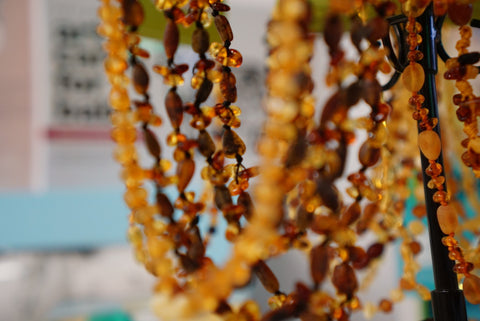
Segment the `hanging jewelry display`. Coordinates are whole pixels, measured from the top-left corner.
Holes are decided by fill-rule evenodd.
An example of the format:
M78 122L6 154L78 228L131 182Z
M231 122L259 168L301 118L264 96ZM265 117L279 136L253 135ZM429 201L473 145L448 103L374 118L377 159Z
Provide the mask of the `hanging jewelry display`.
M430 300L430 290L417 282L416 275L420 267L415 259L422 247L417 237L424 229L420 219L435 208L435 222L443 235L441 241L453 265L452 276L462 278L465 298L473 304L480 304L480 280L455 237L459 228L457 213L446 190L446 181L441 158L442 144L438 129L438 117L428 105L433 103L424 91L430 80L424 61L425 24L421 23L428 12L439 22L447 12L452 21L460 26L460 39L457 44L458 57L447 60L445 78L455 80L459 93L452 98L458 108L456 112L468 138L461 143L466 149L461 158L464 164L479 172L477 158L480 153L476 114L477 99L468 81L478 75L479 54L468 50L472 4L467 1L401 1L402 17L394 1L332 1L327 12L322 35L330 55L319 58L329 67L325 82L334 92L317 111L312 70L316 34L310 31L313 6L307 0L279 0L273 10L266 36L268 47L265 106L266 118L256 147L259 157L259 166L246 167L244 159L247 147L237 131L241 124L235 69L242 66L242 54L234 46L234 34L229 22L230 6L220 0L155 0L155 6L165 17L163 36L164 60L152 70L162 77L166 92L163 103L153 103L149 91L151 73L145 65L150 53L143 48L138 31L144 21L144 9L138 0L102 1L98 12L101 19L98 32L107 39L105 69L111 85L112 137L117 144L114 155L122 167L122 177L126 185L125 201L131 211L128 234L138 261L157 278L153 308L161 320L285 320L294 316L304 320L349 320L354 313L361 311L368 319L376 313L390 313L404 292L414 290L425 300ZM380 294L377 302L365 302L359 293L370 284L386 248L397 243L404 264L403 273L396 288ZM304 252L309 264L311 282L299 281L290 291L270 266L269 260L293 251ZM410 186L412 177L419 187L423 170L417 168L416 147L405 106L410 106L419 129L418 146L426 165L423 171L427 191L426 207L421 202L413 208L414 220L407 223L404 213L412 193ZM271 295L266 310L261 310L262 301L233 302L230 298L235 291L247 286L255 277ZM230 256L224 264L215 263L207 253L220 226L224 226L224 236L231 244ZM197 58L192 66L180 61L178 50L184 28L193 30L189 43ZM137 153L137 140L141 140L152 159L150 166L144 166ZM191 71L192 101L182 97L180 87L185 88L184 73ZM205 181L205 193L197 193L191 182L197 174ZM392 25L401 48L396 56L390 41ZM347 55L343 38L347 31L356 56ZM210 40L209 24L214 24L220 42ZM392 80L382 87L379 74L391 75L394 67ZM159 137L157 128L162 125L170 130L166 137ZM347 161L355 153L358 160L356 167L347 167ZM161 113L168 117L168 124L163 124ZM164 106L164 112L158 112L154 105ZM258 175L252 189L249 181ZM401 73L402 84L394 85ZM207 220L208 229L199 227ZM162 156L172 150L172 156Z

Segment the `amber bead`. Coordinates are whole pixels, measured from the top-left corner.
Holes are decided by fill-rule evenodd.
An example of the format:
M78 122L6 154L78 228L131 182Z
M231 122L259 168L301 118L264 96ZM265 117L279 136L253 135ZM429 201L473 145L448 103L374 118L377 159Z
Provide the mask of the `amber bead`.
M233 33L231 29L230 24L225 16L221 15L217 15L214 19L215 25L223 42L231 42L233 39Z
M171 89L167 94L165 100L165 104L168 115L172 125L175 128L179 128L182 122L183 118L183 102L178 94L175 89Z
M348 250L349 259L354 269L361 269L366 268L370 260L369 257L366 252L362 247L350 246L346 249Z
M370 79L366 80L362 80L361 82L362 92L362 96L366 103L370 105L371 106L377 106L380 101L381 94L382 92L382 88L378 81L375 79L371 80Z
M229 71L223 71L222 73L222 77L220 81L220 90L225 100L231 102L235 102L237 98L236 79L233 73Z
M179 41L179 32L177 24L172 20L170 19L169 18L167 24L165 28L163 41L164 47L165 52L168 59L172 59L173 58L178 47Z
M439 156L441 152L441 141L439 135L435 132L431 130L425 130L420 133L418 137L418 145L421 151L426 158L430 160L436 160Z
M279 283L277 278L270 268L268 266L263 260L259 260L253 267L253 270L255 274L258 278L266 290L271 293L277 293L279 290Z
M177 181L176 185L179 192L183 192L193 176L195 169L195 163L192 159L188 158L186 158L178 163L177 169L176 172L177 177Z
M411 251L413 255L416 255L421 252L422 247L420 243L416 241L413 241L408 244Z
M451 1L448 5L448 15L451 20L456 24L461 26L464 25L468 24L472 17L473 11L473 6L472 4L467 2L465 3L460 3L457 1Z
M472 304L480 304L480 278L474 275L467 275L463 283L463 290L466 300Z
M199 89L196 94L195 100L195 104L198 105L206 101L208 98L211 92L213 87L213 83L208 79L204 79Z
M200 152L204 157L208 158L212 156L214 154L215 150L215 145L209 133L205 130L199 130L199 135L197 139L198 143L198 148Z
M329 268L329 255L328 246L321 244L312 248L310 252L310 270L313 281L317 284L321 284L326 276L328 272Z
M353 269L348 263L344 262L337 265L334 269L332 278L332 282L338 292L347 295L347 297L352 297L355 291L357 290L358 286L357 278Z
M402 75L402 80L404 85L408 90L412 92L416 92L420 91L423 86L425 79L425 74L423 68L420 64L416 63L410 63L405 69Z
M230 194L229 190L226 186L222 185L218 185L220 186L215 186L214 193L214 200L216 205L218 209L222 210L225 206L230 206L232 203L232 198Z
M133 0L129 0L127 1L123 1L122 4L124 14L123 19L124 23L127 25L138 27L142 24L144 17L144 11L142 5L137 1Z
M426 174L431 177L433 176L437 176L441 174L443 169L441 165L438 163L433 163L435 164L430 164L425 171Z
M246 147L244 143L240 137L232 130L230 128L226 128L224 133L223 135L222 144L225 157L231 158L235 158L237 154L238 155L240 156L244 154L246 150Z
M384 244L382 243L373 243L367 250L367 254L370 259L373 259L378 257L383 254Z
M330 14L327 18L325 22L324 37L325 42L329 48L330 55L338 51L338 46L340 41L343 34L343 25L342 20L340 16L336 14Z
M357 221L360 216L361 212L361 208L359 203L358 202L354 202L344 211L341 217L340 222L342 225L346 225L347 226Z
M388 33L389 27L389 25L387 21L382 17L374 17L368 21L366 28L367 28L367 39L372 43L374 43L380 39L384 38Z
M384 299L382 299L379 304L378 306L381 311L385 313L387 313L391 312L393 308L393 304L390 300Z
M239 196L237 202L237 204L243 207L244 209L244 215L247 220L248 220L252 217L254 209L253 207L253 203L250 195L248 192L242 191Z
M321 198L325 206L329 208L333 211L337 211L340 208L341 202L339 198L338 191L334 185L329 181L322 179L318 179L316 182L316 191Z
M471 120L472 115L471 110L468 106L462 105L456 110L456 114L459 121L463 122L467 122Z
M441 205L437 210L437 217L439 225L443 233L448 235L449 234L454 233L458 225L458 219L457 214L454 209L452 205Z
M145 142L148 150L151 155L156 158L160 158L161 149L160 145L156 136L150 129L146 128L143 129L143 130Z
M471 52L460 55L458 58L458 63L462 64L463 65L472 65L480 61L480 52Z
M381 152L380 148L374 147L369 141L365 141L362 145L359 152L359 159L361 164L366 167L370 167L376 164L380 158Z
M174 212L174 209L169 199L164 193L158 192L156 195L156 201L157 205L159 208L160 215L171 218Z
M196 28L198 29L195 29L192 35L192 48L196 53L203 54L207 52L210 45L209 34L205 29L201 28Z
M143 95L147 92L149 84L149 77L147 71L146 71L144 66L140 63L136 63L133 68L133 82L136 92Z

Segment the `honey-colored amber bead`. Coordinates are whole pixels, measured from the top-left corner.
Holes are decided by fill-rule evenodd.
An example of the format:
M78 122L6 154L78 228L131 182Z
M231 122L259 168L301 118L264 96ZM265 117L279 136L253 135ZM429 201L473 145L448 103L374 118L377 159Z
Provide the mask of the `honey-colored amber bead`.
M137 136L135 127L131 126L127 126L129 127L116 127L111 130L111 136L114 141L120 144L127 144L135 142Z
M116 56L110 56L105 59L104 64L105 70L109 73L117 73L115 74L123 73L128 67L126 60L120 57Z
M179 41L179 32L177 24L172 20L168 18L167 26L166 24L164 35L163 42L166 55L168 59L174 58L173 57L178 47Z
M229 71L223 71L222 73L222 77L220 81L220 88L222 95L226 101L233 102L235 102L237 98L236 79L233 73Z
M420 91L423 86L425 79L425 74L423 68L420 64L416 63L412 63L407 66L403 72L402 76L402 80L404 85L408 90L412 92L416 92Z
M452 205L441 205L437 210L437 220L438 218L439 225L443 233L448 235L449 234L454 233L458 225L458 217L456 212Z
M228 54L225 61L220 61L218 62L222 63L227 66L236 68L241 66L243 61L243 58L241 54L238 50L234 49L229 49L228 52Z
M328 272L329 268L329 258L328 247L325 245L321 244L312 248L310 252L310 270L313 281L317 284L321 284L325 278Z
M379 304L378 306L381 311L385 313L387 313L391 312L393 308L393 304L390 300L384 299L382 299Z
M218 15L214 17L215 25L223 42L231 42L233 39L233 33L227 18L222 15Z
M110 92L109 99L110 104L114 110L122 111L126 111L129 110L130 106L130 101L127 90L123 88L113 87Z
M344 262L337 265L334 269L332 278L332 282L338 292L347 295L347 297L352 297L358 287L358 283L357 278L353 269L348 263Z
M187 186L193 176L195 169L195 161L190 158L186 158L178 163L176 174L178 179L176 184L179 192L183 192Z
M402 10L403 12L406 16L419 17L424 11L428 2L429 1L421 0L408 0L402 3Z
M172 125L175 128L179 128L182 122L183 118L183 102L178 94L175 89L171 89L167 94L165 100L165 104L168 115Z
M277 293L279 290L279 283L277 278L270 268L269 267L263 260L259 260L253 267L253 270L255 274L258 278L266 290L271 293Z
M145 142L147 146L147 148L149 152L153 157L158 158L160 157L161 149L160 145L156 136L150 129L146 128L143 129L143 130Z
M463 291L466 299L469 303L474 304L480 304L480 278L474 275L471 274L467 276L466 277L463 283Z
M136 209L146 205L147 203L147 192L145 189L138 187L134 188L128 188L124 195L124 199L128 207L132 209Z
M441 142L439 135L435 131L431 130L425 130L420 133L418 137L418 145L421 151L426 158L430 160L436 160L439 156L441 152L442 147Z
M136 91L136 92L143 95L147 92L149 84L149 76L144 66L140 63L136 63L134 67L133 68L133 78L132 76L134 87Z

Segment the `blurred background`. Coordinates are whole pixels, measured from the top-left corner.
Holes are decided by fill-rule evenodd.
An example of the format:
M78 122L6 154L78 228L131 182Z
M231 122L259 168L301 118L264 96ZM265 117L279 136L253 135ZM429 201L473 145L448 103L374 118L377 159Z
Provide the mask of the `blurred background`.
M109 135L109 109L106 98L109 89L103 73L102 39L96 35L98 0L0 0L0 147L2 154L0 163L0 321L130 320L141 321L154 320L148 306L154 281L134 260L125 236L128 210L123 204L123 189L118 173L120 168L112 159L113 144ZM263 42L265 26L274 0L231 1L232 13L229 17L235 36L232 46L243 52L244 64L236 73L239 90L239 103L244 112L241 134L252 147L261 124L261 106L264 69L263 63L266 52ZM378 289L394 287L401 268L394 251L388 251L385 265L378 273L378 281L367 296L377 297ZM306 264L298 264L295 257L284 257L272 261L273 268L280 277L290 281L308 276ZM414 295L396 308L391 316L378 316L376 320L420 320L424 306ZM157 64L163 51L158 41L147 38L142 43L152 54L148 65ZM160 77L153 77L151 88L153 101L161 101L163 93ZM263 299L267 297L261 287L253 284L247 294ZM194 61L188 49L180 48L179 55L186 63ZM325 59L328 53L320 43L316 59ZM212 250L215 256L225 253L224 245L220 244ZM327 98L329 90L319 92L319 102ZM322 70L315 70L317 81L322 84ZM428 266L429 259L427 255L422 262Z

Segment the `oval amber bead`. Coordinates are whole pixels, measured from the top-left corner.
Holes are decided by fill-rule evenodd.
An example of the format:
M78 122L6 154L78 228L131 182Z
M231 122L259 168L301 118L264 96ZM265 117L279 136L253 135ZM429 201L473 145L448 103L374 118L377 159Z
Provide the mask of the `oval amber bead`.
M218 209L222 210L225 206L229 206L232 205L232 198L230 194L229 189L224 185L218 185L220 186L215 186L214 200L216 205Z
M264 261L260 260L254 265L253 270L255 274L258 278L266 290L271 293L277 293L279 290L279 283L277 278L270 268L268 266Z
M138 63L134 65L133 72L133 82L136 92L143 95L147 92L149 84L149 76L143 64Z
M472 304L480 304L480 278L474 275L468 275L465 279L463 283L463 289L466 300Z
M403 83L407 89L412 92L416 92L420 91L423 86L425 79L425 74L423 68L420 64L416 63L410 63L405 69L402 75L402 79Z
M425 130L420 133L418 137L418 145L421 151L426 158L430 160L436 160L439 156L441 152L441 142L440 138L438 134L432 130Z
M144 131L144 137L147 148L149 152L153 157L158 158L160 157L161 149L160 145L157 138L153 132L149 129L148 128L144 128L143 133Z
M227 129L226 129L224 133L222 142L224 154L225 154L225 157L231 158L235 158L236 155L240 155L240 156L244 154L246 150L246 146L242 140L234 131L229 128Z
M205 29L201 28L202 29L196 28L192 35L192 48L195 52L199 54L203 54L207 51L208 51L210 44L209 35L207 31Z
M335 267L333 272L332 283L336 288L338 292L347 295L347 297L352 297L354 293L358 287L358 283L356 275L352 267L348 263L344 262Z
M193 176L195 168L195 161L189 158L187 158L179 162L176 173L178 179L177 182L177 188L179 192L183 192Z
M324 245L319 245L315 247L310 251L310 268L311 274L313 281L317 284L321 284L327 274L329 269L329 265L330 261L329 260L328 247Z
M208 158L212 156L215 151L215 144L209 133L205 130L200 130L199 135L197 140L198 142L198 148L200 152L204 157Z
M165 217L172 217L173 213L174 213L174 209L170 201L167 196L163 193L160 192L156 194L156 202L159 209L160 216L161 215Z
M169 59L173 58L178 47L179 41L179 32L178 27L174 21L170 19L169 18L165 29L163 43L164 43L164 47L167 58Z
M125 24L128 25L132 26L136 26L136 27L141 25L144 19L144 11L142 5L137 1L126 1L122 3L122 4L124 15L123 19Z
M458 218L456 213L454 209L451 205L443 205L437 208L437 217L439 225L443 233L448 235L449 234L454 233L458 225Z
M215 25L223 42L231 42L233 39L233 34L229 23L227 18L225 16L221 15L217 15L214 19Z
M468 24L472 17L473 11L473 5L470 3L458 3L458 1L451 1L448 5L448 15L451 20L456 24L461 26L464 25Z
M223 71L222 73L222 77L220 81L220 89L221 93L225 100L229 101L230 102L234 102L238 99L237 98L236 79L233 73L229 71Z
M359 153L359 159L361 164L366 167L370 167L376 164L380 158L381 152L380 148L375 147L368 141L366 141L361 147Z
M165 104L168 115L172 125L175 128L179 128L182 122L183 118L183 103L180 97L176 91L172 89L167 94L165 100Z

